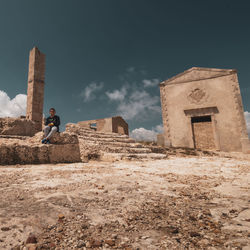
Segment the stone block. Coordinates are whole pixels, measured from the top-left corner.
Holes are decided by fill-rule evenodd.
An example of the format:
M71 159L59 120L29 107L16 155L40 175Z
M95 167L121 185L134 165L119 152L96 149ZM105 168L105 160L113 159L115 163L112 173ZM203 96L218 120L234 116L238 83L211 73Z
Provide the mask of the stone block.
M79 144L75 144L55 145L52 144L48 145L40 144L42 145L18 144L16 143L12 144L0 144L0 165L27 164L33 164L56 163L68 163L81 162Z
M163 134L157 134L157 145L163 147L165 147L165 138Z
M10 135L29 136L33 136L36 132L36 125L33 121L21 118L0 118L0 134L5 135Z
M51 139L50 140L51 144L65 145L66 144L77 144L79 143L77 135L74 133L64 132L60 132L62 133L55 133ZM40 143L41 141L44 137L43 132L37 132L34 137L30 138L29 142L34 143Z
M50 141L51 141L52 144L77 144L79 143L78 138L76 134L65 132L61 132L63 133L57 133L52 137Z
M48 152L48 147L45 145L36 145L34 146L22 144L18 144L14 143L16 144L2 144L0 147L0 164L3 165L24 164L36 164L49 163Z
M246 154L250 154L250 140L247 138L243 138L241 139L242 147L242 152Z
M48 148L49 153L48 154L50 163L68 163L81 162L81 158L80 153L79 144L66 144L64 145L49 145Z

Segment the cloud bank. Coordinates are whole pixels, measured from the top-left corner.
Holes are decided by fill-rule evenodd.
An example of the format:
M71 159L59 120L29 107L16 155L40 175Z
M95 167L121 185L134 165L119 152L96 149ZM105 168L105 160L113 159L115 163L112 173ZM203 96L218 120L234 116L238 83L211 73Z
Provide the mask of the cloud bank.
M93 82L91 83L86 87L85 88L81 93L80 95L83 99L84 102L88 102L94 100L96 98L96 94L95 93L99 91L104 87L104 83L102 82L99 83Z
M250 112L246 111L244 113L246 121L248 134L248 135L250 139Z
M106 94L111 101L123 101L127 93L127 89L124 85L121 89L122 90L115 90L111 92L107 91Z
M159 79L154 79L150 80L142 80L143 85L134 83L130 85L127 81L121 89L117 89L112 91L106 91L106 95L111 102L115 102L116 110L116 115L121 115L124 119L129 120L135 119L138 120L142 120L149 117L152 117L153 113L161 113L160 100L159 96L153 95L148 91L144 88L156 86L159 83Z
M154 127L150 130L143 128L139 128L135 129L130 133L130 137L134 138L137 141L156 141L157 139L157 134L162 133L163 131L163 126L161 125L156 125L158 126Z
M0 90L0 117L18 117L26 114L26 106L27 96L24 94L19 94L17 95L12 99L3 91Z
M144 79L142 82L145 88L149 87L153 87L157 86L160 82L160 80L158 79L150 79L152 80L148 79Z
M159 103L159 97L157 96L152 96L147 92L144 90L135 90L128 95L127 98L121 101L120 102L117 107L117 114L121 115L124 119L128 120L137 119L141 119L145 117L150 117L152 113L156 113L154 112L160 113L161 109Z

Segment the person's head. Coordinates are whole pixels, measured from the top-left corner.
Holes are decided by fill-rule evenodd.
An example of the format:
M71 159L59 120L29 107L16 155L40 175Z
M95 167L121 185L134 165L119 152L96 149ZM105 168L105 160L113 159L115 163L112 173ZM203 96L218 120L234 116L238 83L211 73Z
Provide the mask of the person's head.
M50 108L49 112L52 117L55 115L56 111L54 108Z

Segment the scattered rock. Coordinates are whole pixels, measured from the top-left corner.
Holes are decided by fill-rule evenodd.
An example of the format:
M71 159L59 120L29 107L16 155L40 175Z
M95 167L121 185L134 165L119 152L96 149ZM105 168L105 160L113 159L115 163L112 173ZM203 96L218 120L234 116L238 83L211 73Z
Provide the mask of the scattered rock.
M28 237L26 241L26 244L33 244L37 243L37 239L35 235L31 233Z
M37 250L37 248L36 244L26 244L26 248L29 250Z
M101 247L102 245L102 241L100 240L95 240L93 239L91 240L86 243L86 247Z
M85 247L85 242L81 240L77 243L77 248L80 248Z
M3 231L8 231L12 229L9 227L1 227L2 232Z
M197 237L201 236L200 233L196 232L190 232L190 236L193 237Z
M59 214L58 217L59 220L63 220L65 218L64 214Z
M110 246L114 246L115 245L115 241L111 239L106 239L105 242L107 244Z

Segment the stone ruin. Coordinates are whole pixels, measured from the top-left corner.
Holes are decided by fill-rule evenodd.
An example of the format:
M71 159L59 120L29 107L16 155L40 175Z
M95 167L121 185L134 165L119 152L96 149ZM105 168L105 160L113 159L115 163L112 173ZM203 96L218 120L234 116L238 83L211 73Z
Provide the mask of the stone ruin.
M111 133L117 133L123 135L129 135L129 132L128 125L125 120L121 117L120 116L116 116L116 117L107 118L94 120L82 121L76 123L82 127L84 127L94 129L94 130L106 133L106 132Z
M45 83L45 55L42 53L35 47L30 51L29 60L28 85L27 96L27 104L26 117L14 118L0 118L0 164L18 164L41 163L77 162L81 161L79 147L79 142L76 135L64 132L56 135L53 145L44 145L40 143L43 136L42 132L43 120L44 87Z
M43 120L43 112L44 96L45 74L45 55L39 51L37 47L35 47L30 51L29 60L28 82L27 97L27 102L26 117L14 118L0 118L0 135L7 135L28 136L32 136L36 133L42 130Z
M182 147L214 150L221 151L250 153L250 145L247 131L238 79L236 70L232 70L208 68L202 68L194 67L161 83L160 88L164 134L158 136L159 144L175 147Z
M85 162L92 159L113 161L123 159L162 159L166 158L171 149L165 146L182 147L186 150L192 148L228 151L242 151L246 153L250 153L249 143L243 111L241 98L236 70L228 70L193 68L160 84L163 123L164 127L164 134L156 136L161 147L152 145L144 145L129 137L128 123L120 116L95 120L81 121L75 124L71 123L66 125L66 131L55 135L51 140L52 144L41 144L43 121L43 110L45 75L45 55L35 47L30 51L29 64L26 117L12 118L0 118L0 164L28 164Z
M29 60L28 86L27 95L27 104L26 117L14 118L0 118L0 164L18 164L51 163L62 163L85 162L91 159L111 160L126 159L161 159L166 157L166 154L158 148L152 147L150 148L136 142L128 136L129 132L128 125L124 119L120 116L108 118L86 121L82 121L75 124L66 124L66 132L58 133L51 139L52 144L48 145L40 144L43 137L43 132L41 132L43 125L43 110L44 96L45 74L45 55L35 47L30 51Z

